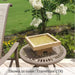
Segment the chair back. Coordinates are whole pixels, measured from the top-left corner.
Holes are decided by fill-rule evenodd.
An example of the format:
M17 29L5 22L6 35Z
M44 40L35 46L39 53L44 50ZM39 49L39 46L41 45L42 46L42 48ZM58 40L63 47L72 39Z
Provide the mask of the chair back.
M4 36L5 29L7 18L9 6L13 6L9 3L0 3L0 56L1 58L2 51L2 47Z

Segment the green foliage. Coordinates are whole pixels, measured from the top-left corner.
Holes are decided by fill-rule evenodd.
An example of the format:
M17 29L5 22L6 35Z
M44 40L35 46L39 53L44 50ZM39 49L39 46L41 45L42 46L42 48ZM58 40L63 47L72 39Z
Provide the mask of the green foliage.
M32 13L31 12L32 8L30 4L29 5L29 0L21 0L23 1L19 0L10 0L4 1L0 0L0 3L6 3L4 2L9 3L10 3L14 6L10 7L8 15L7 23L6 27L5 36L7 35L11 35L17 33L15 34L26 31L30 29L31 29L30 24L32 20ZM49 23L48 21L47 26L54 26L63 25L74 24L74 13L70 12L68 12L65 16L61 15L61 20L59 21L60 20L55 20L57 19L56 15L53 15L53 18L49 20ZM57 0L49 0L52 1L54 3L53 1L56 1L57 3ZM72 4L71 3L67 5L68 7ZM72 5L74 3L73 1Z
M58 20L62 20L62 15L59 14L59 13L56 13L54 12L57 6L59 6L60 4L64 4L67 5L68 8L68 11L67 14L68 14L68 12L72 11L71 12L74 12L75 7L73 3L73 0L42 0L42 3L43 3L43 8L40 9L40 10L36 10L33 8L33 10L32 10L32 16L34 17L32 19L36 17L36 18L39 18L42 19L43 22L39 25L38 29L40 30L41 32L45 32L45 28L46 28L47 24L51 25L51 19L50 20L48 20L47 15L46 15L46 11L53 12L54 16L53 17L56 16L57 18L56 19L58 21ZM64 18L66 18L66 14ZM66 21L66 19L65 20ZM67 19L67 20L69 20ZM54 22L56 24L56 23ZM68 15L69 16L69 15ZM72 18L71 18L72 19ZM74 18L73 18L74 19ZM55 20L54 20L55 21ZM50 21L50 22L49 21ZM49 22L49 23L48 22ZM63 23L62 24L63 24Z
M57 5L58 7L58 3L53 0L43 0L43 2L42 2L45 10L48 11L53 11L56 7Z
M75 37L73 35L64 33L62 34L63 33L59 34L55 34L57 35L55 37L60 40L62 44L66 49L67 53L66 57L69 58L74 58L75 56L74 52L73 52L75 49L74 45L74 41ZM26 42L25 38L26 34L25 36L23 35L18 34L18 37L13 37L15 38L8 41L4 41L3 43L4 53L7 53L12 46L17 40L20 44L18 47L18 53L22 47L23 46L28 43ZM14 56L14 54L12 54L11 58L15 57Z
M42 0L43 6L44 7L39 10L35 10L33 7L32 12L33 19L34 18L38 18L42 19L42 23L40 24L38 28L40 31L41 32L45 32L45 29L47 25L48 20L49 21L46 14L46 11L53 12L59 4L59 2L58 4L55 0L51 1L53 0ZM57 16L60 21L60 14L53 13L56 15L57 15Z
M68 11L74 13L75 13L75 5L72 3L73 4L69 3L65 5L69 6L68 7Z
M75 1L73 0L54 0L60 3L66 3L64 4L69 3L73 3Z
M75 55L73 51L75 50L74 41L74 39L75 37L69 34L65 34L61 35L56 35L56 39L57 38L61 41L62 45L66 48L67 53L66 57L69 58L75 58Z
M13 37L15 38L8 41L4 41L3 44L4 55L5 54L6 54L12 46L14 43L14 42L18 41L16 39L16 37ZM11 57L12 59L14 56L14 54L12 54Z
M75 30L73 29L75 29L75 25L73 24L69 26L71 26L71 29Z
M37 12L34 10L33 11L32 13L31 13L32 7L30 5L28 0L21 0L23 1L19 0L10 0L4 1L0 0L0 3L6 3L4 2L8 3L12 3L13 5L14 6L9 9L8 19L7 22L5 35L8 35L20 32L27 30L35 29L32 27L30 27L30 23L32 19L32 18L31 14L34 15L34 18L36 13L37 15L37 16L41 18L40 11L37 11ZM53 26L64 25L68 25L70 24L73 29L75 28L74 21L74 13L70 12L68 12L66 16L65 14L65 17L61 15L61 19L60 21L56 21L56 15L54 15L54 16L47 24L47 26ZM71 35L64 34L63 36L61 35L56 35L56 36L62 43L63 44L67 51L67 57L75 57L73 51L74 49L75 51L74 42L74 37ZM64 3L68 6L69 10L75 11L74 0L47 0L50 1L50 8L49 6L44 10L48 10L46 11L50 10L51 11L55 9L55 6L59 5L60 3ZM15 41L19 41L19 42L23 39L25 38L23 37L19 35L17 36L20 36L20 37L13 39L12 40L9 45L9 43L7 43L11 40L7 41L5 41L6 43L7 44L3 43L4 52L7 53L12 46ZM24 39L23 43L21 42L19 46L19 51L20 49L23 45L27 44L25 40ZM45 8L47 4L48 3L46 3ZM33 13L34 11L35 11L35 13ZM12 57L14 56L13 54Z
M19 52L22 46L23 46L28 43L26 42L25 37L26 36L18 34L18 36L16 37L12 37L14 38L8 41L4 41L3 43L3 47L4 53L5 54L9 51L13 44L17 41L20 43L18 47L18 55L19 53ZM14 52L11 56L11 58L14 58Z

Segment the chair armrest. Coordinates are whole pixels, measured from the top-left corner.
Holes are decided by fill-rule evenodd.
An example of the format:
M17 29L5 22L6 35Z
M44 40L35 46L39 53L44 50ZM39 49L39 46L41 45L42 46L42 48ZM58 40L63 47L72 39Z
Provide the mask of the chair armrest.
M13 54L18 47L19 43L17 42L15 42L8 52L8 53L4 55L6 56L3 56L0 60L0 65L1 65Z

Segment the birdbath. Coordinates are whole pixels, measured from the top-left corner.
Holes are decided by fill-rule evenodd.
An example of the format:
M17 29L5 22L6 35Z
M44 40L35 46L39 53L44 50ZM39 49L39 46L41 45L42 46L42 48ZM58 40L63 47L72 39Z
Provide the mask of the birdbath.
M30 36L26 36L25 38L31 47L34 52L38 55L41 56L42 55L46 55L50 54L51 50L52 52L52 47L60 45L62 43L60 41L50 34L49 33L46 33L42 34L34 35Z

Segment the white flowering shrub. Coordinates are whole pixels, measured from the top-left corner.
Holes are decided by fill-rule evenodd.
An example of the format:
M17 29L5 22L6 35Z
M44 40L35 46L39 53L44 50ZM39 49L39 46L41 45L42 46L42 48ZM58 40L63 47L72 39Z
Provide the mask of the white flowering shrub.
M61 1L61 0L58 0L56 1L56 0L29 0L29 2L32 5L33 9L32 9L32 16L33 16L33 19L30 25L35 27L38 27L40 29L41 32L45 32L45 28L46 28L47 23L49 21L49 19L52 19L53 15L57 15L59 17L60 20L60 15L66 15L67 14L67 7L64 4L61 4L64 3L64 0ZM63 2L62 1L63 1ZM62 3L61 2L62 2Z
M64 6L64 4L60 4L60 6L56 7L56 8L55 12L61 14L65 15L67 12L66 13L67 8L68 7Z

